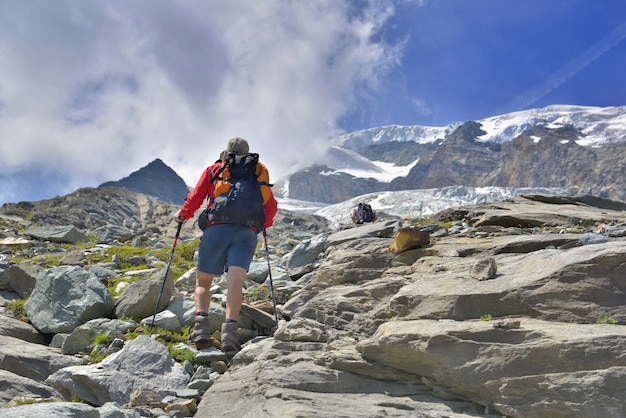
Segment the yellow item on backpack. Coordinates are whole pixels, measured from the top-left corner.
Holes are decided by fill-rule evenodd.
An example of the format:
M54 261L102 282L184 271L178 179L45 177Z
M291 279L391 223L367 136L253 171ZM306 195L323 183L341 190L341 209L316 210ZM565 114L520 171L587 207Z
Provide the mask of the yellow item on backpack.
M269 173L265 165L259 162L258 162L256 166L255 172L257 179L261 184L261 191L263 198L263 204L267 203L271 196L271 192L269 178ZM216 179L214 195L216 197L229 192L231 184L228 180L230 177L230 173L228 167L225 167L220 176ZM222 163L226 165L226 162Z

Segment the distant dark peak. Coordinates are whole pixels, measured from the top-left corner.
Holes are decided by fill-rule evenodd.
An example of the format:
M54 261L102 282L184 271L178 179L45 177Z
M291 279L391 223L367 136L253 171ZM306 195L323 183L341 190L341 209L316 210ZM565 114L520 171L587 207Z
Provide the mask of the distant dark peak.
M163 201L175 204L182 204L187 195L189 190L184 181L174 170L165 164L162 160L157 158L144 167L117 181L111 181L101 184L99 188L113 186L122 187L140 193L155 197Z
M171 168L164 163L161 159L157 158L151 162L145 167L142 169L149 170L168 170L172 172L175 172Z

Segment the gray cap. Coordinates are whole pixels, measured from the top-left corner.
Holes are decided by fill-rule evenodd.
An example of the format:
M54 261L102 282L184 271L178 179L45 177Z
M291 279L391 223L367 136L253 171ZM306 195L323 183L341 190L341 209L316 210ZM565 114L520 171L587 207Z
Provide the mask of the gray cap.
M239 137L236 137L229 140L227 147L227 152L238 155L244 155L249 153L249 146L248 142L244 139Z

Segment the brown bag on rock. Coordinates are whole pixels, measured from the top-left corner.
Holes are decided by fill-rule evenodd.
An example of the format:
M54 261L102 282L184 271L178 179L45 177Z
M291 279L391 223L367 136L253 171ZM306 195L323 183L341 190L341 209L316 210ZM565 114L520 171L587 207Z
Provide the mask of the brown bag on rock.
M394 237L393 241L390 245L389 249L391 253L397 254L412 249L418 248L430 244L430 235L426 232L420 230L414 227L408 226L410 227L404 227L399 229Z

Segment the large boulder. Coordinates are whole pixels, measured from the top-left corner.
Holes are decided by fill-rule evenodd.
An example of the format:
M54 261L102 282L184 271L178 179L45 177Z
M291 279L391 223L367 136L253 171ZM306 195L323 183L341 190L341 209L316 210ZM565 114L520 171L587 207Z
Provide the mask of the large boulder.
M8 316L2 315L0 318L0 336L6 336L15 338L33 343L42 344L46 344L48 340L45 335L41 333L34 327L30 324L20 320Z
M151 277L133 282L124 289L115 302L115 315L117 318L128 317L140 320L159 312L167 308L174 293L175 289L172 270L169 269L166 276L165 268L153 274Z
M72 225L61 225L57 226L51 225L46 226L33 226L25 232L32 237L37 239L55 242L75 244L78 242L89 242L89 237Z
M626 327L610 325L584 325L549 322L527 318L518 318L522 327L514 329L500 329L489 321L416 320L412 321L391 321L381 325L373 336L357 343L364 359L421 376L424 382L442 392L472 400L486 406L497 405L497 410L508 416L530 416L540 418L549 418L557 416L613 416L626 408L626 360L619 355L626 350ZM571 392L571 382L577 382L576 394ZM546 402L546 391L550 391L550 401ZM580 397L578 393L596 395Z
M177 363L170 357L167 347L148 336L141 335L135 339L127 342L121 350L113 354L97 364L92 365L67 367L57 371L44 382L54 388L67 399L79 399L91 405L100 406L107 402L128 403L134 390L139 389L153 389L159 391L169 391L174 392L185 387L190 377L181 365Z
M28 298L35 286L37 276L44 270L43 267L29 263L12 264L9 268L8 271L9 284L12 290L16 292L20 298L24 299Z
M98 409L89 405L75 402L52 402L48 403L27 404L4 409L0 409L0 418L13 418L20 417L39 418L62 417L100 418L102 417Z
M0 290L5 290L9 289L9 276L8 272L10 267L13 263L8 257L3 254L0 254Z
M19 396L28 397L53 398L61 399L61 395L55 390L49 386L30 378L24 377L12 372L0 369L0 402L5 403ZM2 416L2 409L0 409L0 416ZM16 414L12 417L20 416Z
M117 319L96 318L89 321L77 327L68 335L61 339L62 341L60 345L63 354L76 354L85 351L89 345L93 344L95 337L99 335L105 335L111 339L117 338L124 339L126 333L136 328L138 324L133 321L124 321Z
M75 357L64 355L57 349L7 336L0 336L0 369L34 380L38 382L43 382L49 375L58 370L68 366L77 361Z
M29 298L23 306L32 324L43 333L66 333L91 319L111 317L114 307L112 295L96 276L79 266L62 266L49 269L41 273Z

